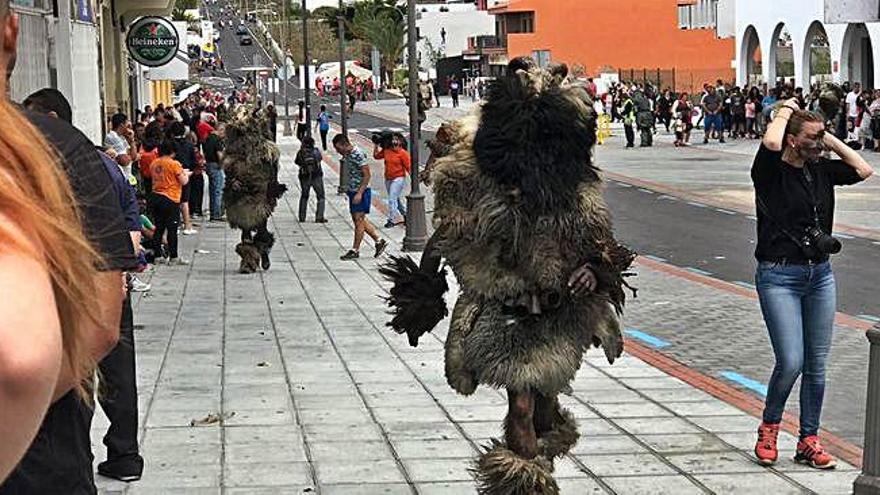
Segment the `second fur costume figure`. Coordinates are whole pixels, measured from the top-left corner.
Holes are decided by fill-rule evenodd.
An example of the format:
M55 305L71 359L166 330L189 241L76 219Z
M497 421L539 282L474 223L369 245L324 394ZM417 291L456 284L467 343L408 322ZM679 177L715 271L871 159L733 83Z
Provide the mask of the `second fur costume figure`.
M602 346L609 362L620 356L623 346L619 318L624 302L625 277L635 255L614 239L598 173L590 161L596 134L596 116L584 88L567 81L564 66L551 71L539 70L529 58L512 61L508 76L493 83L478 113L455 124L451 153L438 159L431 173L435 197L434 232L418 266L410 258L394 258L381 271L394 284L387 299L395 318L388 325L409 337L411 345L417 345L419 337L436 326L448 313L443 296L447 288L443 260L452 268L461 290L454 308L445 345L445 373L450 386L463 395L471 395L479 384L506 389L509 401L503 436L487 445L472 467L479 493L490 495L547 495L559 493L553 475L554 459L565 455L579 439L574 417L558 403L558 394L567 392L589 346Z

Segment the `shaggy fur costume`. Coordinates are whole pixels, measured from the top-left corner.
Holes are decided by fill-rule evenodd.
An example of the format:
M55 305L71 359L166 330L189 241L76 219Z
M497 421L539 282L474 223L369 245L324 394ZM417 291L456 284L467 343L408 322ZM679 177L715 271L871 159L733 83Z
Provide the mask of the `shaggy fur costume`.
M505 388L519 396L542 397L546 407L535 411L536 458L523 457L498 440L481 455L474 468L480 494L550 494L559 492L552 477L553 458L564 455L579 438L573 416L558 405L557 394L567 391L589 346L601 346L610 363L624 350L619 319L624 303L627 271L636 255L613 238L598 171L590 162L596 134L596 118L586 91L546 71L531 69L496 81L489 89L487 100L475 114L456 123L451 153L437 160L431 174L435 199L434 232L417 271L414 263L395 259L383 272L395 285L387 299L395 318L388 324L415 345L419 336L433 328L446 315L443 294L447 288L439 262L442 257L452 269L462 289L453 311L445 347L446 378L454 390L469 396L479 384ZM596 275L597 287L593 292L575 296L567 285L573 273L586 265Z
M242 230L242 242L236 246L236 251L242 259L240 269L241 273L254 273L261 265L268 269L268 256L274 241L274 236L266 229L267 221L273 212L278 200L286 190L286 186L278 182L278 168L279 152L275 144L268 138L263 130L268 128L265 113L246 106L240 106L227 124L226 131L226 146L222 164L226 175L223 200L229 225Z

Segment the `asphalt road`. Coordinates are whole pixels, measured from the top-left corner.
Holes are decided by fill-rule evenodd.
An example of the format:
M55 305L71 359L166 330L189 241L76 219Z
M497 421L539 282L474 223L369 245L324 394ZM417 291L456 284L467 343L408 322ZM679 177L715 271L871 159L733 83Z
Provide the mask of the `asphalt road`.
M747 287L754 283L754 266L755 221L753 217L632 186L623 182L609 181L606 198L613 215L617 237L640 253L698 273ZM682 333L679 329L664 329L658 324L655 334L677 345L661 350L683 363L715 377L723 370L734 370L765 384L772 364L766 337L761 328L751 329L740 337L730 336L731 341L713 334ZM835 338L835 347L828 369L830 384L824 417L826 427L853 442L860 443L863 435L864 393L867 370L864 338L854 333ZM839 311L855 316L880 316L880 302L874 285L880 278L880 246L867 239L845 238L843 253L833 258L838 285ZM260 46L240 46L233 30L223 30L219 46L228 71L252 63L254 54L261 51ZM356 110L348 126L368 138L371 128L406 128L404 123L391 121L360 113ZM335 100L325 99L329 109L338 113L339 107ZM291 102L301 97L303 91L291 87ZM788 410L796 413L797 394L793 393ZM313 100L313 113L321 102L316 96ZM422 163L427 157L427 150L421 145ZM754 353L763 353L757 362ZM750 307L740 311L756 311ZM422 139L431 138L427 132Z

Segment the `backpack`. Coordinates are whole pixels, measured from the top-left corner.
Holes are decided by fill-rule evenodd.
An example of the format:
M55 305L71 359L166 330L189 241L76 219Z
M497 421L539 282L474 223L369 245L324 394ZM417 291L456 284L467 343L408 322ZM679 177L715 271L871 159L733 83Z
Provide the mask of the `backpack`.
M316 156L313 148L305 149L307 148L301 148L298 153L295 161L299 166L299 176L313 176L320 171L321 166Z

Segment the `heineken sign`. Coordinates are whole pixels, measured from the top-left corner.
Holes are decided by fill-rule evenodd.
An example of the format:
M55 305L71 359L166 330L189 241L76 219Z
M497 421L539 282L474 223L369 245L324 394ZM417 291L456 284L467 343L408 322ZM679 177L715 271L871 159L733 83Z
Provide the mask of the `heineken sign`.
M165 65L172 60L178 51L179 43L179 36L174 26L169 20L159 17L142 17L130 26L126 42L130 53L133 59L144 66L153 67L159 67Z

